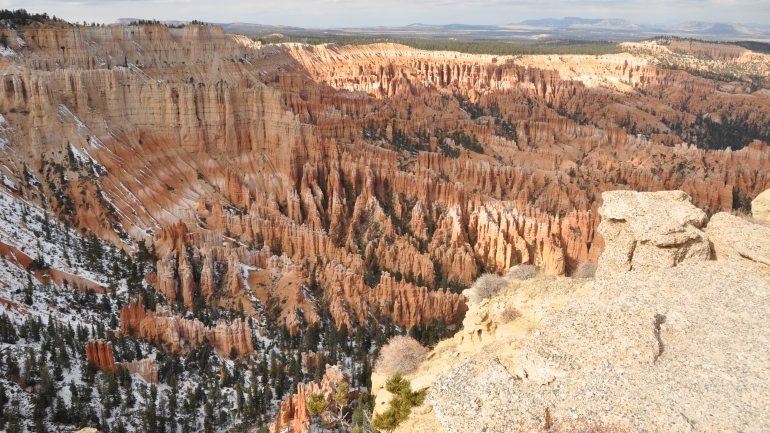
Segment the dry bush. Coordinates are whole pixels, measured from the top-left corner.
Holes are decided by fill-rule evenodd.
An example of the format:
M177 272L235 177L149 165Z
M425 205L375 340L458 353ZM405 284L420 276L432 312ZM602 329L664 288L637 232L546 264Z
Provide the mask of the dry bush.
M593 278L595 274L597 267L594 263L586 261L579 264L575 270L572 275L575 278Z
M406 336L395 336L389 340L389 342L381 348L379 356L375 365L375 372L389 376L398 373L409 374L423 361L429 350L421 345L418 341L413 338Z
M479 302L484 299L488 299L497 295L501 288L506 286L508 284L505 279L495 274L486 273L479 277L473 284L470 289L470 300L473 302Z
M730 215L731 214L752 223L759 223L758 221L753 218L753 214L742 209L733 209L730 211Z
M498 312L498 316L499 320L503 323L509 323L517 319L522 315L520 311L513 307L509 306L499 313Z
M535 277L537 273L534 265L517 265L519 266L512 267L505 277L511 279L525 280L530 279Z

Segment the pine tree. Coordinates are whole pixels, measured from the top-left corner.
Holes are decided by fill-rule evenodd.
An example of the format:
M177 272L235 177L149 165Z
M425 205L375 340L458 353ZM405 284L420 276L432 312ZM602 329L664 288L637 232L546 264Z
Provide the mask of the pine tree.
M40 397L43 401L42 402L44 408L51 406L56 395L55 383L55 379L50 372L47 365L43 364L40 370L40 384L39 382L40 390Z
M158 431L159 425L156 410L157 389L154 383L149 387L149 394L145 403L145 408L143 418L144 431L154 432Z
M312 393L306 404L308 412L311 418L315 418L325 412L329 405L329 403L323 395L316 393Z
M213 415L214 411L213 406L209 403L204 404L204 433L214 433L215 429L214 428L214 417Z
M1 381L0 383L0 430L4 426L6 417L5 410L6 405L9 401L6 391L5 386Z
M177 414L178 408L177 391L177 384L176 379L173 375L168 382L171 389L167 392L168 410L168 422L169 432L176 433L177 429Z
M33 291L34 287L31 278L31 274L27 273L27 281L28 279L27 285L24 291L24 303L28 305L32 305L33 303Z

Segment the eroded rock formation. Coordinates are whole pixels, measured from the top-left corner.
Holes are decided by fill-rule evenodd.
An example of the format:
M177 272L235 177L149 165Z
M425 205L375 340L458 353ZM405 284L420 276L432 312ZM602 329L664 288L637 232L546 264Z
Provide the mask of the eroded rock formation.
M690 196L681 191L667 191L652 193L640 193L629 191L612 191L603 193L603 206L598 210L603 219L598 228L605 242L605 250L599 259L597 273L609 274L633 270L647 270L673 267L682 262L690 260L699 261L708 260L711 256L709 238L703 230L707 218L705 213L691 204Z
M157 244L155 287L167 300L191 306L198 300L235 310L240 302L252 315L260 306L252 304L248 279L251 268L278 270L309 285L314 277L334 300L335 323L352 325L369 318L376 305L401 326L412 326L442 314L450 322L465 306L457 294L483 272L503 272L516 263L531 263L552 274L569 275L583 261L596 261L605 244L597 231L601 193L615 189L653 190L682 189L697 207L711 213L741 207L770 186L770 151L765 143L770 101L766 93L658 67L644 57L625 54L605 56L495 56L423 51L389 43L355 47L260 44L213 26L189 26L179 29L148 25L107 28L52 25L2 31L15 55L0 58L2 129L2 174L20 185L17 193L31 201L50 196L50 208L71 224L131 249L139 239ZM738 131L756 131L757 141L726 145L702 133L711 122L721 122ZM291 305L280 313L293 333L299 331L303 320ZM767 61L761 56L748 61L739 54L719 55L740 65ZM225 331L221 348L248 349ZM41 183L32 187L20 167L26 167ZM177 341L165 325L158 332L169 342ZM312 321L314 305L308 300L302 307ZM134 332L141 332L139 320L126 318Z
M88 341L86 345L86 358L91 363L99 370L104 372L109 371L117 372L118 367L125 368L130 374L138 374L148 383L158 383L158 368L155 359L151 358L146 358L139 361L135 360L130 362L114 363L114 357L111 343L101 339Z
M300 383L297 388L297 393L289 395L282 401L274 423L270 425L270 433L276 433L284 431L288 428L297 433L311 433L311 418L307 406L307 401L312 394L320 394L328 401L331 410L335 410L336 403L333 397L341 383L350 383L350 376L343 372L341 366L332 366L326 365L326 371L320 383L311 382L307 385ZM328 421L329 414L325 413L320 416Z
M116 369L112 349L112 344L106 341L107 340L92 340L87 342L86 347L86 359L94 365L98 370L103 371L114 370Z
M130 362L121 363L122 367L132 374L138 374L148 383L158 383L158 369L157 364L154 358L146 358L139 361L134 360Z
M149 341L155 341L164 346L168 345L173 350L181 350L189 345L198 346L206 339L221 355L228 356L232 353L239 355L248 355L254 352L251 330L248 323L235 318L230 324L222 322L211 328L207 328L204 324L196 319L190 320L174 314L168 309L162 306L158 305L155 312L147 312L142 304L135 301L123 306L120 313L121 321L121 332L125 335L134 335Z

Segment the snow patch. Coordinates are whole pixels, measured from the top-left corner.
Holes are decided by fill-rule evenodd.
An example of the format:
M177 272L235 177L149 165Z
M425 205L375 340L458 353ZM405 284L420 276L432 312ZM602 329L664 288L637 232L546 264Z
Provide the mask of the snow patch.
M2 175L2 181L5 186L13 190L16 190L16 187L13 181L12 181L7 177L4 175Z

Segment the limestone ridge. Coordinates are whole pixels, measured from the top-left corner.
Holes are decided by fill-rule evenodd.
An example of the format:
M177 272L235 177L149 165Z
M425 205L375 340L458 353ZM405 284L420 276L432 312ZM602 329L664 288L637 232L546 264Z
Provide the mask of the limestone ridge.
M770 263L766 246L770 244L770 228L721 212L708 221L683 192L669 191L656 193L606 192L601 213L616 236L608 241L599 263L601 271L597 278L580 282L543 279L513 283L509 289L492 299L470 304L465 324L478 323L470 332L481 338L468 340L464 329L453 341L441 342L411 378L413 383L430 388L431 415L413 415L409 429L416 432L438 420L446 432L567 431L583 430L612 432L639 431L667 432L704 431L766 431L770 426L768 411L770 383L770 327L764 319L770 309ZM494 312L503 307L516 306L523 315L512 324L502 323Z

